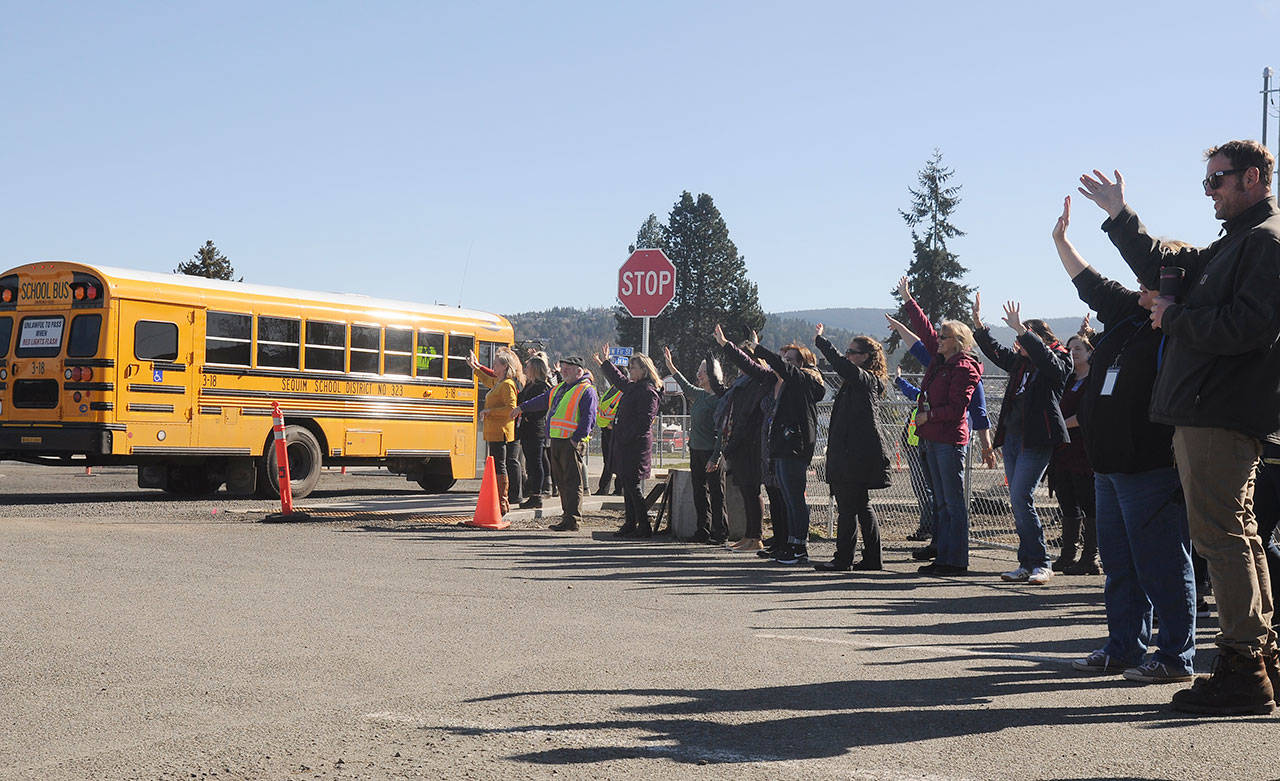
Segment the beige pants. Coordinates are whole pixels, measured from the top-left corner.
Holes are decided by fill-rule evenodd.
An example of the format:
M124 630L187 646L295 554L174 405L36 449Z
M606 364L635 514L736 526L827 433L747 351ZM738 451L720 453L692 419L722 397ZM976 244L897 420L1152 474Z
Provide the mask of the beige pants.
M1251 437L1228 429L1176 426L1172 443L1186 501L1191 540L1196 551L1206 560L1218 610L1220 630L1215 643L1248 655L1274 651L1277 637L1271 627L1273 608L1266 559L1253 510L1254 482L1261 452L1261 442Z

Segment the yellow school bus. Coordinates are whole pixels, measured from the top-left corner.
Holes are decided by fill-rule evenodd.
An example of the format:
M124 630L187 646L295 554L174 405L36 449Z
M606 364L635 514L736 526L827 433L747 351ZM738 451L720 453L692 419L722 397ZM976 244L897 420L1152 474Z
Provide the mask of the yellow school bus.
M209 494L225 484L232 494L278 495L271 412L273 400L284 410L293 495L302 498L313 490L324 466L381 465L432 492L447 490L456 479L475 477L477 457L477 385L465 359L473 349L486 362L498 347L513 342L512 327L501 315L458 309L56 261L23 265L0 274L0 458L46 464L138 466L138 485L185 495Z

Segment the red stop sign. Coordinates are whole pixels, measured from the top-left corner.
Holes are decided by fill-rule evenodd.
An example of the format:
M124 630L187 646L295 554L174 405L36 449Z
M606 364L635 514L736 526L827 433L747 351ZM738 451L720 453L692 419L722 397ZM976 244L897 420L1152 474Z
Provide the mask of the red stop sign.
M618 299L633 317L653 317L659 315L674 298L676 274L676 268L660 249L641 249L635 251L622 265L619 271Z

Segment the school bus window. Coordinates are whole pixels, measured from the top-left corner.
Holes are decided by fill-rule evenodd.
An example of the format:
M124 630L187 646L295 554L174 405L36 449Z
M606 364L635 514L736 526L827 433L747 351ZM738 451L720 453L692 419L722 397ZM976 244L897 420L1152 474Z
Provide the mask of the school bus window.
M57 356L61 351L65 318L60 316L23 317L19 324L15 354L16 358L47 357Z
M134 337L134 356L140 360L174 361L178 355L178 326L174 323L151 321L139 321L135 324Z
M379 356L381 331L378 327L351 325L350 368L351 372L375 374L379 373Z
M451 334L449 338L449 361L448 378L473 380L473 373L467 363L467 358L474 349L474 337L467 335Z
M298 369L300 365L300 339L301 329L299 320L293 319L259 316L257 334L257 366L264 367Z
M13 322L12 318L3 316L0 320L0 358L7 357L12 336Z
M420 331L418 335L416 355L416 374L421 377L444 378L444 335L440 333L435 333Z
M308 320L306 324L306 339L305 368L309 370L317 370L343 372L344 368L344 356L346 344L346 323L333 323Z
M98 314L76 316L72 321L69 335L67 357L91 357L97 354L102 321L102 316Z
M393 328L387 328L384 332L384 364L383 373L390 375L410 375L413 363L413 333L411 329Z
M205 359L209 363L244 366L250 366L252 338L251 332L252 323L250 315L209 311L207 315L206 326Z

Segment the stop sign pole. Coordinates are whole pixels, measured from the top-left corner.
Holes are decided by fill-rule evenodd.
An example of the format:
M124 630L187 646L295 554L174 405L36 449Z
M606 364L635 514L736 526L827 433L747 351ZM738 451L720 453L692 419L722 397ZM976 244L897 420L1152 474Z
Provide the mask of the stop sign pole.
M641 353L649 354L650 319L661 314L674 298L676 275L676 268L661 249L640 249L634 251L622 265L619 270L618 298L629 314L642 320L642 340Z

